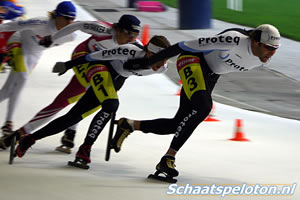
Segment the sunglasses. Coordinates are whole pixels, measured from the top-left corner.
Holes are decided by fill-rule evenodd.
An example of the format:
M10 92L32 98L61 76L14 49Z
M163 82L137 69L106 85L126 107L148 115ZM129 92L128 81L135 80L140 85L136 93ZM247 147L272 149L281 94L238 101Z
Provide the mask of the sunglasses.
M139 33L129 31L125 29L122 31L127 34L129 38L133 38L138 37Z
M64 17L67 21L71 21L69 20L74 21L75 18L64 16Z
M272 51L277 50L277 48L267 45L263 43L261 43L265 49L270 50L268 51Z

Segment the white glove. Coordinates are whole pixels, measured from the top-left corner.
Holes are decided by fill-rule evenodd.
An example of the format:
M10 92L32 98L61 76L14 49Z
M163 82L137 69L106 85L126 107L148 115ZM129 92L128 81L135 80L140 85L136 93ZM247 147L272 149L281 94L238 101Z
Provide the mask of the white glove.
M64 62L56 62L56 63L53 68L52 71L54 73L58 73L58 75L60 75L64 74L67 70L67 69Z

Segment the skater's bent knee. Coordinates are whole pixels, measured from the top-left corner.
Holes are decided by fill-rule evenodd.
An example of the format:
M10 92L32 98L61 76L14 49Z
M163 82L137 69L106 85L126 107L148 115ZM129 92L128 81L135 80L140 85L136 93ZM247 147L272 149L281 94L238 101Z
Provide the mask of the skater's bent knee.
M117 99L107 99L109 100L105 100L102 104L103 111L110 113L116 112L119 106L119 100Z

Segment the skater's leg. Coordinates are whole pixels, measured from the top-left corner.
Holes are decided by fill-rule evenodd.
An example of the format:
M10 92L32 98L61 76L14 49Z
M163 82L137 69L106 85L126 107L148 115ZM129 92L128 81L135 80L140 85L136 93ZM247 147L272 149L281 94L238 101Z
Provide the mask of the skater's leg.
M10 49L11 63L10 61L12 69L0 93L0 102L8 98L8 105L6 117L6 121L10 124L12 124L14 111L15 111L20 94L21 93L23 89L29 74L31 68L33 68L35 64L30 62L25 62L25 58L23 55L23 53L21 48L20 43L14 43L13 48ZM5 135L11 133L11 129L3 132Z
M93 101L93 93L89 92L90 93L85 93L85 94L72 108L69 112L62 116L54 120L48 124L44 127L37 131L32 134L35 139L38 140L48 136L56 134L77 123L89 115L89 111L90 111L99 106L99 101Z
M179 110L183 110L181 117L181 121L177 125L176 131L172 141L170 147L167 152L162 158L160 162L155 168L173 176L179 173L175 168L175 157L177 153L184 144L188 139L196 128L208 115L211 110L212 106L212 102L211 93L220 75L214 75L209 68L205 61L203 57L199 57L192 55L184 55L179 57L177 61L178 71L182 81L183 81L183 89L181 93L181 101L180 106ZM196 62L189 63L189 60L195 60Z
M0 91L0 103L4 100L8 98L11 93L11 92L13 88L14 82L16 81L13 71L10 71L10 72L6 80L6 81L2 87Z
M8 108L7 112L6 121L13 121L13 116L15 112L19 98L21 93L24 88L25 84L27 80L28 74L25 72L18 72L14 73L15 82L14 80L14 85L11 91L10 91L8 104Z
M161 118L152 120L132 120L124 118L122 118L118 121L117 128L116 132L111 145L114 150L118 153L121 149L121 147L126 137L135 130L139 130L145 133L152 133L160 135L174 134L176 131L177 125L187 113L185 113L185 108L182 106L180 106L179 109L174 117L169 119L165 118ZM180 105L184 105L190 103L185 94L183 93L180 98Z
M116 112L118 108L119 104L119 101L116 99L112 99L108 100L105 100L102 104L102 108L95 116L90 124L87 134L86 139L85 137L84 144L87 145L93 145L102 131L105 126L110 119L111 118L111 114Z
M89 93L87 92L73 107L68 113L54 120L48 124L44 127L32 134L30 134L24 137L25 140L25 138L30 136L30 140L31 139L35 141L58 133L70 126L77 123L83 119L85 117L89 115L90 111L95 109L95 108L99 107L99 101L93 96L95 96L93 92ZM23 150L19 152L18 156L22 157L25 153L30 146L25 146L28 147L28 148L25 148L21 145L23 145L23 138L18 145L17 149L20 148Z
M78 81L76 77L77 76L73 76L70 82L54 100L53 102L44 108L40 111L27 123L22 127L23 129L26 133L30 133L34 130L48 121L57 113L64 108L70 104L75 102L84 94L85 90L85 89Z
M100 134L107 123L110 120L112 112L116 112L118 105L119 105L118 100L105 100L107 101L103 102L102 109L96 114L91 123L89 127L88 132L85 138L84 142L80 147L76 154L75 162L78 162L83 164L84 165L91 162L90 155L91 150L92 146L97 139ZM109 108L106 107L109 106Z
M11 70L1 90L0 91L0 102L1 102L6 99L10 97L10 95L12 92L14 88L14 84L16 80L17 80L12 71ZM4 136L10 134L13 129L13 122L11 121L7 121L6 119L6 121L2 127L1 126L2 133ZM8 110L7 111L8 113Z
M118 84L118 82L113 83L110 72L107 70L106 66L102 65L94 64L96 65L91 66L90 70L97 72L90 75L91 85L92 87L87 90L95 92L95 96L99 102L102 102L102 107L101 111L96 114L91 123L89 127L88 132L86 136L83 145L80 147L86 146L91 147L94 143L111 117L111 114L116 112L118 108L119 104L117 93L114 86L116 84ZM86 161L84 162L90 162L90 158L85 156L88 154L84 152L84 149L80 148L76 155L76 159L81 159Z

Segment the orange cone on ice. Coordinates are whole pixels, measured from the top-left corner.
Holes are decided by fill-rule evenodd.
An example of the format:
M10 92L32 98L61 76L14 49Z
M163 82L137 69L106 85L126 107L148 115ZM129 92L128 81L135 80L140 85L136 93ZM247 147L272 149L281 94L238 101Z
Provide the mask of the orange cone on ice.
M215 104L213 104L211 111L207 117L204 121L211 122L216 122L221 120L216 119L213 114L215 110Z
M141 41L143 45L145 45L149 42L150 38L150 34L149 25L145 24L143 27L143 30L141 36Z
M228 140L237 141L250 141L249 139L245 138L245 135L242 130L242 125L243 127L242 120L240 119L236 119L236 129L234 134L234 138Z

